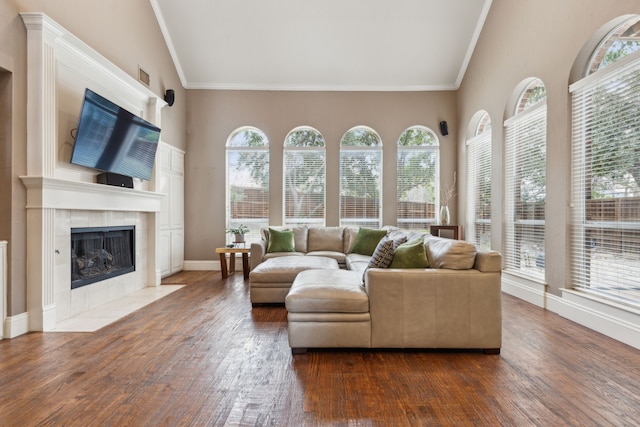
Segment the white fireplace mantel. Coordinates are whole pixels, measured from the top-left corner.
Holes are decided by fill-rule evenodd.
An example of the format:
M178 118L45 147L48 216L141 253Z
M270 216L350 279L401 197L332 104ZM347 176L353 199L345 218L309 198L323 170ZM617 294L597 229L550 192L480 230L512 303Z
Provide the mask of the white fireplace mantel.
M160 212L161 202L165 194L141 190L106 185L94 183L80 182L43 177L20 176L27 190L27 208L48 209L89 210L110 211Z
M70 161L72 142L71 130L76 123L82 94L87 87L108 95L109 99L161 127L161 109L167 104L149 88L125 72L43 13L21 13L27 33L27 166L25 176L20 177L26 188L27 204L27 293L28 329L34 331L46 331L54 329L56 322L86 306L109 302L113 299L143 287L160 285L159 216L165 195L157 192L157 170L149 182L141 182L139 188L123 188L95 183L95 176L98 172L72 165ZM81 226L128 225L136 223L136 272L70 291L70 228Z

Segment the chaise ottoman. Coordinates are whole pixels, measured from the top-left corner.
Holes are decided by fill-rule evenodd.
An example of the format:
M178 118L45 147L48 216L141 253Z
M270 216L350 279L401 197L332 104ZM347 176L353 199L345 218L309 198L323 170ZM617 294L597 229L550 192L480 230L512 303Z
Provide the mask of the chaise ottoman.
M250 273L250 300L253 306L266 303L284 303L286 296L290 289L292 284L299 273L306 270L339 270L338 262L334 259L320 256L283 256L265 260L253 269Z
M285 300L285 305L288 312L288 333L289 343L293 353L305 353L307 348L330 347L342 347L367 348L371 347L371 319L369 311L369 298L361 281L362 273L346 270L305 270L297 275Z

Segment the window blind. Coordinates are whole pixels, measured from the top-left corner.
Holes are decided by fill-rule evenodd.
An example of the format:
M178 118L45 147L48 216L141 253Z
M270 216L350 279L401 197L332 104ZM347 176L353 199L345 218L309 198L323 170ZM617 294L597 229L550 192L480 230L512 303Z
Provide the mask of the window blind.
M227 228L236 228L242 223L250 228L250 232L246 234L245 238L247 242L258 240L260 227L268 226L269 222L269 150L267 138L260 132L249 130L241 130L231 136L227 144L226 155L226 206Z
M484 132L467 140L467 155L466 159L467 179L467 226L466 239L473 243L482 250L489 250L491 246L491 187L492 183L491 176L492 161L491 152L491 132L490 128Z
M640 55L633 54L588 76L570 87L572 98L572 196L571 241L571 274L573 287L636 304L640 303L640 181Z
M314 147L299 148L285 147L284 154L284 225L290 226L301 225L308 225L323 226L325 222L325 172L326 174L325 150Z
M436 212L438 205L436 198L437 194L439 170L439 151L438 146L407 146L399 144L397 156L397 225L402 228L415 229L425 229L436 222Z
M505 269L528 276L535 280L544 280L545 254L544 248L545 226L546 172L546 100L542 100L505 121L505 218L504 243Z
M382 154L380 138L373 132L364 128L356 128L346 133L341 142L340 159L340 226L377 228L381 227L381 186Z

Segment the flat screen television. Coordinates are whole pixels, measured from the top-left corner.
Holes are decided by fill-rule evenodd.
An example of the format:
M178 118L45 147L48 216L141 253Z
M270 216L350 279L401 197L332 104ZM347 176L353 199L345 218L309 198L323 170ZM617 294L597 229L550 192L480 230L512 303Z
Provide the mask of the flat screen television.
M82 105L71 159L71 163L121 175L150 180L161 129L90 90L86 89Z

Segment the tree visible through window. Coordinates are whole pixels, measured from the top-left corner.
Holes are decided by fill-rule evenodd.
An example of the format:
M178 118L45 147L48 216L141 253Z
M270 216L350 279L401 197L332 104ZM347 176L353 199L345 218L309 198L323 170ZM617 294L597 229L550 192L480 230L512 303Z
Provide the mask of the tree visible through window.
M436 221L438 180L439 172L439 149L438 140L434 133L427 128L419 126L414 126L404 131L398 141L397 164L397 226L405 228L425 229Z
M247 241L259 239L259 230L261 226L267 226L269 222L269 148L267 136L257 128L245 127L233 132L228 138L226 151L227 157L226 168L227 186L226 205L227 209L226 222L227 228L235 228L242 224L246 225L251 229L246 237Z
M317 130L307 127L303 127L293 130L285 139L284 154L284 225L325 225L325 176L326 172L325 147L325 140Z
M358 226L376 228L381 226L381 181L382 161L381 140L377 133L369 128L361 126L349 130L343 137L341 141L340 158L340 226Z

